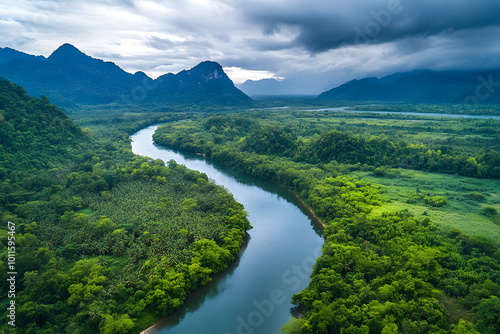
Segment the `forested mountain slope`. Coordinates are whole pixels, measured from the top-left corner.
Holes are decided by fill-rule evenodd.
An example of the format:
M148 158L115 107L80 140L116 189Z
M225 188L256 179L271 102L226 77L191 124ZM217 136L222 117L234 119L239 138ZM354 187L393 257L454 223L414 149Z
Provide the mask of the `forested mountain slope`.
M70 151L74 152L82 144L89 141L88 137L84 136L79 128L60 110L50 103L47 98L33 99L28 96L24 89L0 78L0 172L3 176L7 176L6 172L20 168L27 170L46 167L48 162L57 162L68 157Z
M204 62L189 70L184 70L177 74L166 74L154 80L150 78L143 72L132 74L125 71L115 64L91 57L83 53L71 44L63 44L47 58L30 56L11 49L0 49L0 76L24 87L30 95L37 96L44 95L57 105L67 107L73 107L79 105L114 104L118 106L129 105L182 104L194 104L202 106L224 106L247 105L251 104L251 99L238 89L234 85L218 63L212 62Z
M368 78L350 81L346 83L321 94L317 99L325 101L385 101L415 103L448 103L472 105L481 104L500 104L500 69L495 70L443 71L418 70L410 72L397 73L380 78Z
M1 322L1 333L138 333L181 305L189 292L210 281L212 275L222 271L237 255L249 224L242 206L224 189L208 181L207 176L170 161L166 167L163 162L135 156L130 150L128 137L124 132L107 139L97 139L90 129L80 129L45 98L32 98L20 87L3 80L0 84L0 283L2 293L9 291L8 272L15 272L15 295L0 301L2 319L7 319L11 302L15 302L15 318L13 323Z

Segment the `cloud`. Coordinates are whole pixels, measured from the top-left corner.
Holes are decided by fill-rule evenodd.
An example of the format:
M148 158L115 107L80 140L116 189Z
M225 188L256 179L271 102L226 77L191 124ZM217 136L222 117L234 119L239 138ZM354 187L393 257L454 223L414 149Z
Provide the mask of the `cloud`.
M12 47L27 53L48 55L63 43L71 43L89 55L114 62L129 72L142 71L153 77L190 68L205 60L212 60L221 63L237 81L257 76L286 78L304 86L308 93L317 92L354 78L383 75L398 71L421 69L491 68L500 66L500 2L496 0L348 0L182 0L46 0L42 1L16 0L0 4L0 46Z
M244 82L247 80L258 80L272 78L279 79L283 79L275 76L274 73L268 71L248 70L238 67L225 67L224 69L227 75L233 80L235 84L239 84Z
M490 26L500 26L500 2L489 0L476 1L462 0L445 0L441 1L427 0L369 0L332 1L312 0L307 1L297 0L265 2L260 0L245 3L245 9L248 14L247 18L260 26L263 34L272 35L283 27L294 27L300 31L298 35L293 42L294 46L300 46L312 53L324 52L347 45L370 44L379 44L391 42L410 37L417 37L424 38L441 34L445 32L482 28Z

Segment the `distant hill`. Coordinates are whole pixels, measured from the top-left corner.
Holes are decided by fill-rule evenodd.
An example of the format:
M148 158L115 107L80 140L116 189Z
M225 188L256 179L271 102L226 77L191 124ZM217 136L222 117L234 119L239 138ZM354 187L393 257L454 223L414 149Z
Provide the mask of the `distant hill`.
M350 81L338 87L334 88L319 95L318 99L322 100L343 101L376 102L441 103L473 104L477 103L492 104L500 104L500 69L487 71L444 71L440 72L427 70L418 70L410 72L398 73L380 78L368 78Z
M64 106L106 104L116 103L121 104L191 104L216 106L242 105L251 104L251 99L237 88L227 76L220 65L214 62L204 62L193 68L176 74L165 74L154 81L142 72L132 74L125 71L115 64L91 57L83 53L71 44L64 44L52 53L48 58L31 56L12 49L0 49L0 76L24 87L29 94L36 96L44 95L57 105Z

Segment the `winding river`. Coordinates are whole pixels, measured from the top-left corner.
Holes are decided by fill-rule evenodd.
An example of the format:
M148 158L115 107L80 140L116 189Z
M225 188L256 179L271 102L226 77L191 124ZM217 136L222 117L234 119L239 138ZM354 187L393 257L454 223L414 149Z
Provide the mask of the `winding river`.
M253 227L249 232L249 237L242 252L233 264L221 274L216 276L211 283L190 294L182 307L146 331L147 334L189 334L193 333L214 334L276 334L280 332L280 327L287 322L291 314L291 306L290 301L293 294L299 292L309 284L312 265L321 252L322 239L320 230L301 208L295 199L281 188L246 175L229 170L217 164L193 154L177 152L157 146L153 143L152 136L158 125L154 125L142 130L132 135L132 149L134 153L167 162L172 159L181 164L204 173L216 183L227 188L249 213L248 217Z

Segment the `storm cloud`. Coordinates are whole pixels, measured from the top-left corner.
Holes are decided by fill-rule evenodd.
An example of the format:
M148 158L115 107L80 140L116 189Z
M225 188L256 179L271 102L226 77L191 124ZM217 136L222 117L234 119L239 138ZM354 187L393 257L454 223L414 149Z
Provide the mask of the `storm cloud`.
M78 1L74 0L42 1L19 0L0 3L0 46L14 48L28 53L48 55L63 43L71 43L89 55L115 62L129 72L142 71L154 77L192 67L204 60L215 60L228 69L232 78L240 82L247 78L285 78L297 83L297 92L302 88L304 93L316 93L355 78L384 75L399 71L418 69L432 69L436 70L500 68L500 2L496 0L349 0L272 0L100 0Z
M478 29L494 26L500 27L500 2L491 0L474 1L466 0L439 1L431 0L371 0L325 1L318 0L308 1L299 0L275 1L269 2L258 0L244 5L248 18L261 26L263 34L273 35L280 32L283 26L298 30L297 36L290 42L290 46L297 46L302 47L313 53L322 52L348 45L357 45L366 43L377 44L392 42L411 37L425 38L433 35L448 34L459 31L473 29Z

